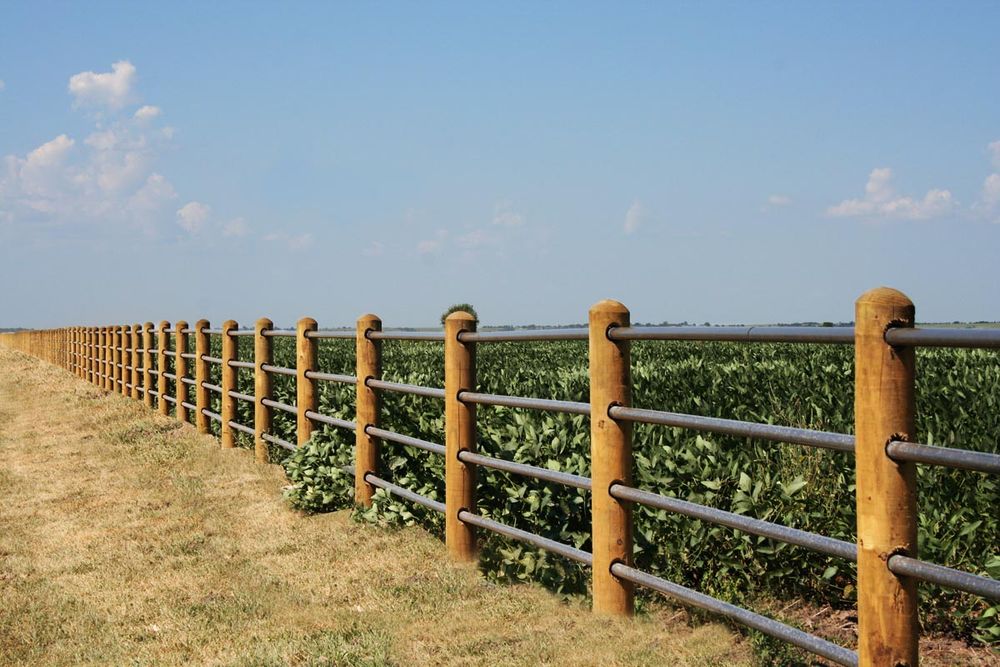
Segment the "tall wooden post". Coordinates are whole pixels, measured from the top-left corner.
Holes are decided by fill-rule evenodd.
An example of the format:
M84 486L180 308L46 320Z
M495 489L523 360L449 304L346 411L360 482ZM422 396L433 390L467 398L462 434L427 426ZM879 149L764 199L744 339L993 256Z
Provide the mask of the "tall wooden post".
M885 333L891 327L914 327L915 308L911 301L902 293L890 288L878 288L865 293L856 301L855 359L855 444L858 556L859 661L861 665L879 667L916 666L918 662L918 602L916 580L897 576L888 569L887 561L894 553L917 558L917 513L915 463L895 462L886 455L886 446L892 439L909 440L915 436L915 356L913 347L895 348L885 342Z
M138 323L133 325L131 332L131 361L132 365L131 380L132 387L130 395L133 400L139 400L141 393L140 391L143 365L143 357L144 353L139 351L143 349L142 344L142 325Z
M177 419L183 422L189 422L189 411L185 404L188 398L187 384L183 382L183 378L187 376L188 368L187 359L182 355L187 353L188 344L186 331L188 327L188 323L182 320L175 324L175 347L174 365L176 378L175 383L176 415Z
M107 331L106 327L99 327L97 335L98 343L98 373L99 377L97 378L98 386L102 389L107 390L108 384L107 375L108 371L107 362L107 356L109 352L107 341Z
M120 368L119 372L120 390L122 395L128 397L130 392L129 386L131 379L131 327L127 325L120 325L118 329L119 335L120 357Z
M153 375L152 371L153 355L153 324L150 322L145 322L142 327L143 367L143 377L142 382L144 390L144 404L149 408L153 408L153 386L152 379Z
M113 380L112 385L112 392L121 393L124 385L122 378L123 376L123 348L122 325L115 325L112 329L112 376Z
M458 398L461 391L476 391L475 344L458 341L459 332L476 330L475 316L463 311L457 311L450 314L445 320L445 435L446 457L445 469L446 497L446 546L450 557L459 561L475 561L477 549L474 528L459 519L459 513L463 510L475 512L475 467L461 461L458 457L460 451L465 450L472 452L476 451L476 405L463 403Z
M205 434L211 433L209 419L205 412L209 406L209 391L204 385L209 380L209 362L203 358L209 354L210 348L210 336L206 331L209 327L209 320L201 319L195 325L195 400L196 410L195 421L198 432Z
M264 333L273 329L273 322L267 318L259 318L255 324L255 344L254 399L255 460L260 463L267 463L269 459L268 443L263 439L263 435L271 430L272 416L271 408L263 403L264 398L271 399L272 389L272 376L264 370L262 366L272 364L273 360L272 340Z
M221 448L231 448L235 447L234 431L229 422L236 420L236 399L231 396L231 392L237 391L238 369L231 366L230 362L238 360L238 338L231 333L238 329L238 324L233 320L227 320L222 324L221 360L221 383L222 393L220 405L221 425Z
M355 463L355 503L370 508L375 488L365 480L367 473L378 474L378 439L367 433L367 426L377 427L379 420L379 394L366 384L367 379L381 379L381 341L368 338L368 332L381 331L382 325L381 319L370 313L358 318L356 326L356 423L355 436L356 440Z
M169 403L166 399L168 388L168 379L166 375L168 368L167 356L166 352L169 348L169 322L165 321L161 321L158 327L157 351L158 365L157 387L158 395L157 407L160 414L165 415L169 415Z
M613 405L627 406L631 405L630 350L628 341L612 341L607 334L609 328L630 326L630 312L620 302L605 300L594 305L589 312L589 358L591 418L592 534L593 558L593 608L596 613L624 616L633 614L634 594L631 583L619 579L611 573L611 566L617 562L632 565L632 520L630 507L610 495L610 488L614 483L631 484L632 451L631 423L614 421L608 414Z
M317 321L307 317L299 320L297 324L296 337L296 404L298 409L297 416L297 444L301 447L310 440L313 429L313 423L306 413L310 411L316 411L318 407L317 380L308 378L308 372L318 370L318 348L317 339L308 337L308 333L317 331Z

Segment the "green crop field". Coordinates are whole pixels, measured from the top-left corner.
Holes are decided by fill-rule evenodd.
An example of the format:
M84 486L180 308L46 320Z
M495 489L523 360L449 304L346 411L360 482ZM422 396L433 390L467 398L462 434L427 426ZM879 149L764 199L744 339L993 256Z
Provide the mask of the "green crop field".
M650 342L632 346L634 406L851 433L853 428L853 350L850 346L766 345ZM854 470L850 454L646 425L635 425L635 486L846 540L855 541ZM855 603L854 565L797 548L657 510L636 509L636 560L638 567L721 598L751 605L756 601L798 598L849 608ZM1000 451L1000 357L995 352L931 349L918 351L917 437L921 442L992 452ZM995 480L983 474L919 466L920 557L972 572L1000 577L1000 491ZM587 350L585 342L481 344L477 355L481 392L588 401ZM489 455L589 476L589 423L586 417L479 406L479 447ZM480 514L589 550L590 515L588 493L480 468L477 485ZM321 427L311 444L285 460L292 484L288 494L294 505L314 512L351 506L353 482L335 469L351 460L354 433ZM527 546L484 534L481 564L487 575L504 581L536 580L564 594L586 593L588 574L576 564ZM972 595L921 587L923 626L988 644L1000 641L1000 609ZM386 342L382 351L385 380L443 387L443 345L436 343ZM385 442L381 459L385 478L443 501L443 462L433 454ZM435 399L387 393L383 402L383 428L443 443L443 404ZM367 519L420 524L438 533L442 528L439 515L380 493ZM321 382L320 412L345 419L354 418L354 387ZM319 364L322 371L354 374L354 341L322 341ZM275 364L294 367L294 340L276 338ZM275 411L273 433L294 442L293 416ZM294 378L275 376L275 399L294 404ZM252 405L239 403L239 422L253 424ZM252 373L240 370L240 390L252 393ZM252 343L241 340L241 358L252 359ZM282 449L273 449L275 460L290 456Z

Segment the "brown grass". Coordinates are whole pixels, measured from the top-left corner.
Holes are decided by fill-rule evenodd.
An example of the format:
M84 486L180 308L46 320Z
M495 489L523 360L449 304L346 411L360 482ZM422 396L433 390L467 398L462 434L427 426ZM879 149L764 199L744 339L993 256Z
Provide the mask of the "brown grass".
M594 617L583 602L565 603L535 586L491 586L473 569L446 563L443 544L418 529L392 531L354 522L346 512L307 517L288 510L279 497L285 476L277 466L256 466L247 451L221 451L217 442L120 396L108 395L58 369L15 352L0 352L0 663L31 665L100 664L318 665L749 665L748 645L720 624L687 625L681 615L666 609L629 622Z

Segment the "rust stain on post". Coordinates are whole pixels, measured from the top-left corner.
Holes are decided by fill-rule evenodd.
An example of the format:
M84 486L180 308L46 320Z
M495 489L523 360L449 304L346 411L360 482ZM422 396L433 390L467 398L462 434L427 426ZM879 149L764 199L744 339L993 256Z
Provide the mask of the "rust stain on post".
M464 311L450 313L445 322L445 436L446 458L445 470L446 482L446 547L451 558L460 561L474 561L478 555L474 528L460 520L458 516L461 510L475 512L475 467L459 460L458 455L461 450L476 451L476 405L463 403L457 399L460 391L476 391L475 343L461 343L457 337L461 331L476 331L476 321L474 316Z
M634 609L634 592L631 583L619 579L611 573L611 566L617 562L632 565L632 518L629 506L611 496L609 489L614 483L631 484L632 451L631 423L614 421L607 413L613 405L631 406L630 350L628 341L613 341L606 335L610 327L629 327L631 315L626 307L616 301L606 300L593 305L589 313L589 356L591 419L592 529L593 559L593 608L596 613L624 616L632 614Z
M367 426L378 427L379 415L379 394L364 383L368 379L381 379L381 341L369 339L366 334L371 331L382 331L382 322L376 315L366 314L358 318L356 326L356 370L357 384L356 388L355 475L355 503L370 508L375 488L364 480L368 472L378 475L379 444L378 439L366 433Z

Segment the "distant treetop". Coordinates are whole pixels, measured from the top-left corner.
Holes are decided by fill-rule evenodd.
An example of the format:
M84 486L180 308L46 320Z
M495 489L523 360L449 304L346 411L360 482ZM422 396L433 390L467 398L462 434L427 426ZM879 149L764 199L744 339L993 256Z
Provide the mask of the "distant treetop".
M445 320L452 312L463 311L467 312L473 316L478 323L478 315L475 309L471 304L465 303L459 303L451 306L441 315L441 325L444 326Z

